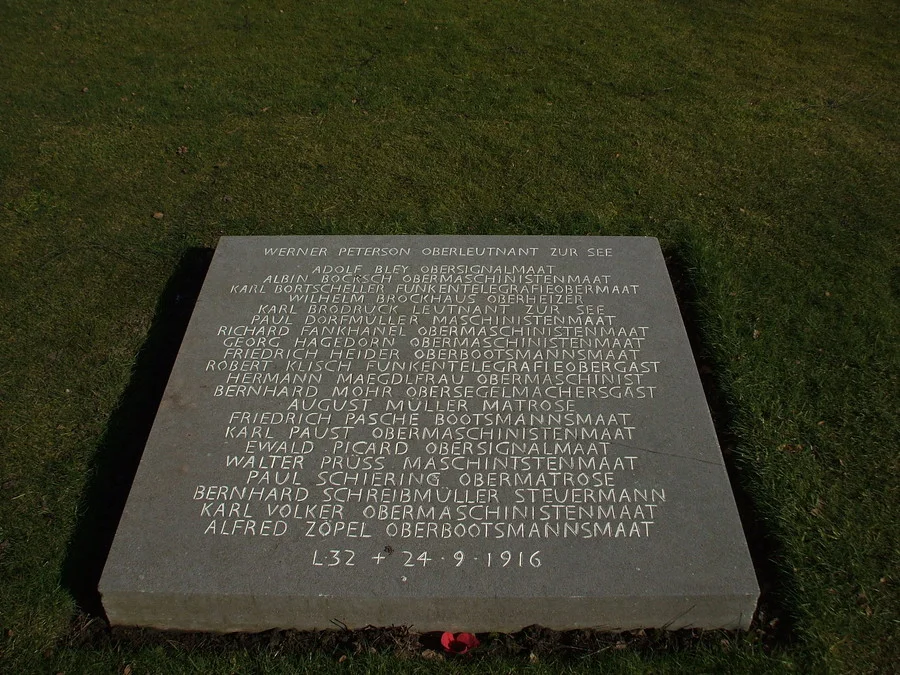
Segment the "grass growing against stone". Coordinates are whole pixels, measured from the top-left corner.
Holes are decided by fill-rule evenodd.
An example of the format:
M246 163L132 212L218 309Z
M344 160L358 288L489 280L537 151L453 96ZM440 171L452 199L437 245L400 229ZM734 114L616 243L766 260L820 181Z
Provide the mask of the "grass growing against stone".
M357 1L245 4L212 0L126 3L7 0L0 8L0 459L0 668L12 672L349 672L510 671L886 671L900 659L898 644L898 349L898 107L900 8L889 2L567 2ZM635 234L659 237L678 278L724 446L756 545L765 596L759 629L745 635L585 637L571 650L559 635L489 636L471 658L444 662L421 658L427 645L348 636L311 642L296 636L227 640L106 633L72 599L87 582L85 546L105 495L120 493L129 453L137 452L176 344L202 255L221 234Z

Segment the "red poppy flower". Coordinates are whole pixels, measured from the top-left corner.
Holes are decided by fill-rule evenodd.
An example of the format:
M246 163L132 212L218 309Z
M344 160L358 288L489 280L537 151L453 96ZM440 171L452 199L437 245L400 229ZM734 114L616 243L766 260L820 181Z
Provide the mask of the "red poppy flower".
M480 645L478 638L473 634L464 632L455 635L450 632L443 632L441 639L441 643L446 652L458 654L464 654Z

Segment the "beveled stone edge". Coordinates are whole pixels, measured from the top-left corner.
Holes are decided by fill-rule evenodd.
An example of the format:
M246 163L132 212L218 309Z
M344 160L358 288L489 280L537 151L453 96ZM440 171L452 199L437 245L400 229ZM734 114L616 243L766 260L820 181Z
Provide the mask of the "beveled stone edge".
M742 630L749 628L756 607L758 591L729 594L638 597L470 598L399 598L377 599L362 597L277 597L156 594L133 592L105 593L102 600L110 623L117 626L139 626L167 630L203 631L220 633L257 632L274 629L313 630L344 628L407 626L416 631L515 632L535 623L554 630L591 629L616 631L656 628L675 630L688 628ZM314 621L313 616L332 616L330 622Z

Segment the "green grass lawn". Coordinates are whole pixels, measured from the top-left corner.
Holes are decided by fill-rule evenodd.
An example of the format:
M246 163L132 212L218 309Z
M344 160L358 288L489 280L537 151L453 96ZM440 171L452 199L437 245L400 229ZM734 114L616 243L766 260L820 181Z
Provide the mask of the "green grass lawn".
M160 0L137 3L4 0L0 5L0 585L0 669L9 672L337 672L462 670L556 672L890 671L900 659L900 485L898 390L900 165L900 4L824 0L588 2L416 0L242 3L223 0ZM324 641L318 649L288 649L280 641L118 639L88 625L73 597L73 541L90 528L90 512L115 485L116 450L134 447L126 417L152 415L153 392L177 335L185 263L221 235L313 234L644 234L659 237L677 273L711 388L720 435L757 539L766 613L755 632L584 650L483 651L466 660L435 662L379 645L373 654Z

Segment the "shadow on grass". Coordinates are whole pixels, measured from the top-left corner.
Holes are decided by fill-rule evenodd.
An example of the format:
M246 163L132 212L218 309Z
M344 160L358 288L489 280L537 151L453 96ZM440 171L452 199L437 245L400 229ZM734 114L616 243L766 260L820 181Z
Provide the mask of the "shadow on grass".
M792 595L794 580L785 576L784 566L779 564L783 557L780 545L759 516L752 497L743 486L742 470L736 463L733 449L739 440L733 430L735 416L734 405L722 391L716 372L716 364L705 341L699 309L697 280L690 261L696 258L688 242L663 251L666 263L709 407L722 452L726 469L754 566L761 593L752 630L757 630L768 643L784 644L791 640L794 617L785 600Z
M98 589L98 584L146 442L170 373L212 257L213 250L194 248L184 254L158 302L148 337L138 355L130 382L110 420L91 466L91 475L79 506L80 516L62 568L62 584L72 594L82 611L92 616L104 617Z

